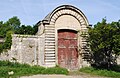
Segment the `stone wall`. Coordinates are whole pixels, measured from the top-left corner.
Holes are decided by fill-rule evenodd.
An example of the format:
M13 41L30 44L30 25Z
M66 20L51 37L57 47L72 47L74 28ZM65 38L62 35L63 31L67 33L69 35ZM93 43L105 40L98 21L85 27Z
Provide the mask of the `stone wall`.
M120 64L120 56L118 56L116 61L119 66Z
M8 50L8 52L5 52L0 55L0 60L5 60L16 61L22 63L26 63L32 65L39 65L37 64L41 65L44 64L40 61L43 60L44 46L43 47L44 43L44 36L30 35L15 35L15 33L12 37L12 43L11 50Z
M0 54L0 60L10 60L11 59L10 54L11 51L9 50L6 51Z

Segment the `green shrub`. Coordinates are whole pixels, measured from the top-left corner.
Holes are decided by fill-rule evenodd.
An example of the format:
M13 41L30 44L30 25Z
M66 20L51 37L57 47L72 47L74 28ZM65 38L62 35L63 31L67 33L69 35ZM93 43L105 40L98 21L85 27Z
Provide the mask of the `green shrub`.
M3 51L3 46L4 45L0 44L0 53L4 52Z
M114 65L113 67L112 65L110 69L113 71L120 72L120 65Z
M12 44L12 36L10 36L14 33L12 31L8 31L6 34L4 45L3 44L4 49L10 49Z

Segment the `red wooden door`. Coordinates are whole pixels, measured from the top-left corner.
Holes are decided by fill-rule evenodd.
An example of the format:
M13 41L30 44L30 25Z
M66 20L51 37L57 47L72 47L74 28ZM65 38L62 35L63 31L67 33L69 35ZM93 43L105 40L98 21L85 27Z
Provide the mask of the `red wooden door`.
M78 67L78 54L77 50L78 52L77 47L77 32L70 30L59 30L58 33L58 64L62 67L70 69L77 69Z

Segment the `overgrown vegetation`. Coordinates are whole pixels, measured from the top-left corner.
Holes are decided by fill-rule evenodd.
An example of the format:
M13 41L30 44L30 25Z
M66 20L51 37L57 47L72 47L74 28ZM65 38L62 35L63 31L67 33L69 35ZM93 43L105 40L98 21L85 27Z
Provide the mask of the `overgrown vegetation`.
M89 34L88 39L88 45L89 45L91 50L92 58L91 62L92 66L99 68L109 69L110 68L117 64L116 61L117 58L120 54L120 21L116 22L108 23L107 24L106 19L103 19L102 22L98 22L95 26L94 24L94 27L90 27L88 33Z
M118 72L111 70L101 69L90 67L84 67L86 68L82 68L81 67L80 72L88 73L92 75L96 75L109 77L116 78L120 78L120 72ZM113 68L118 70L118 68L116 67ZM120 65L119 68L120 70Z
M80 36L82 36L88 40L88 44L87 42L88 47L90 47L91 59L90 64L91 62L92 67L86 67L79 70L86 73L88 73L96 75L111 77L120 78L120 67L118 64L117 66L117 61L116 61L118 56L120 55L120 21L117 22L107 23L105 18L104 20L103 18L102 22L98 22L97 24L92 27L90 27L88 32L88 36L84 36L86 35L86 32L82 32L84 33Z
M3 50L10 49L10 48L12 44L12 40L10 39L12 39L11 34L21 34L28 35L32 35L36 34L38 30L38 26L36 25L31 26L29 25L21 25L21 23L19 19L15 16L11 18L7 21L6 22L0 21L0 38L6 39L5 40L4 44L0 44L0 53L4 52L3 51Z
M27 64L20 64L16 62L15 63L7 61L0 61L0 78L3 77L7 78L10 77L14 77L25 76L29 75L42 74L63 74L67 75L68 74L68 70L63 68L57 67L50 68L46 68L38 66L31 66ZM10 75L7 73L10 72L12 71L15 73Z

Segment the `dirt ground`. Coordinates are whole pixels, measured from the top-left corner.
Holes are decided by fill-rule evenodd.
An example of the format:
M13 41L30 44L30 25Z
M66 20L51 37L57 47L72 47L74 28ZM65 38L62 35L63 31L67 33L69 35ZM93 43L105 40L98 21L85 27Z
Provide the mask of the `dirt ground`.
M69 76L71 75L32 75L34 76L29 76L19 77L22 78L106 78L104 77L93 76L83 75L79 76L81 75L74 76L76 75Z
M19 78L108 78L108 77L100 77L100 76L90 75L85 73L82 73L82 72L70 72L69 75L56 75L56 74L53 74L53 75L33 75L33 76L24 76ZM110 77L109 78L110 78Z

